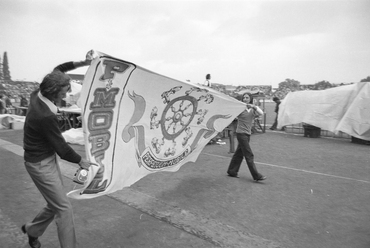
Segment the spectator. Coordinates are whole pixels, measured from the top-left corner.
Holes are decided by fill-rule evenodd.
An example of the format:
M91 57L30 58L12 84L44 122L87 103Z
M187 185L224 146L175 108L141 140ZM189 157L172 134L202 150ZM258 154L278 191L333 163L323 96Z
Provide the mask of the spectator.
M281 100L277 97L273 97L273 101L276 103L275 110L276 115L275 120L273 124L270 128L270 130L276 130L278 124L278 120L279 106L281 104ZM283 127L282 126L281 131L284 131L285 129L285 127Z
M11 108L12 107L12 103L10 99L10 95L8 95L8 97L7 95L5 99L6 107L7 108Z
M28 107L28 102L26 98L22 95L19 97L21 98L20 102L20 106L23 107Z
M3 95L0 95L0 114L5 114L6 112L6 105L4 100L3 99Z
M24 109L24 108L28 107L28 102L26 98L22 95L21 96L20 107L24 107L23 108L23 109L21 109L22 116L25 116L27 111L27 109Z
M206 76L206 80L205 85L209 87L213 86L212 85L210 79L211 81L211 74L207 74Z
M275 110L276 116L275 120L273 124L270 128L270 130L276 130L278 124L278 120L279 106L281 104L281 100L277 97L275 97L277 96L273 97L273 101L276 103Z

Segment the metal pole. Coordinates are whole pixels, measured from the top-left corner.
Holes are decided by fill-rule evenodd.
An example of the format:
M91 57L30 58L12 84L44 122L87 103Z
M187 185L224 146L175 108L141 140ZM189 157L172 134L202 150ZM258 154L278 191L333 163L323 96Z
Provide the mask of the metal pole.
M230 148L229 153L234 153L235 151L235 145L234 140L235 142L234 135L234 130L230 130L230 129L228 130L229 134Z
M266 127L266 119L265 104L265 97L264 95L263 102L263 108L264 116L263 114L264 118L264 121L263 119L264 124L263 127L263 133L265 133Z

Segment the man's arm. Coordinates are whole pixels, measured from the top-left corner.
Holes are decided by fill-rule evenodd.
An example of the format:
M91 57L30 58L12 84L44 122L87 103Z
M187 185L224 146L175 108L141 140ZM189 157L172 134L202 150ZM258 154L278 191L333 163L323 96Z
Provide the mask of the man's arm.
M85 60L79 61L72 61L61 64L54 68L54 70L58 70L64 73L68 71L74 70L74 69L85 66L90 65L93 58L94 51L92 50L90 50L86 55L86 56Z

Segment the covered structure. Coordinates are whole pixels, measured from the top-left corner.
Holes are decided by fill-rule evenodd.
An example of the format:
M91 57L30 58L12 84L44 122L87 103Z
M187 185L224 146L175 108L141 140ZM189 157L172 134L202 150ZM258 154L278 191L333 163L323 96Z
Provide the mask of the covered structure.
M278 118L278 128L288 125L303 123L318 127L324 130L327 130L336 134L342 132L359 139L366 140L370 140L370 82L360 82L350 85L342 86L319 91L304 91L290 92L281 103Z

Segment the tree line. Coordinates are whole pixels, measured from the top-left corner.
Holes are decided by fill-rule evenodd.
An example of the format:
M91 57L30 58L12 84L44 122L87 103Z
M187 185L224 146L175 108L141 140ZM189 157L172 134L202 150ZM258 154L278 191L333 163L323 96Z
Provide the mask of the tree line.
M0 56L0 81L6 81L4 82L12 81L11 78L10 74L9 65L7 54L7 52L4 52L2 61ZM300 82L296 80L287 78L285 81L279 83L279 88L286 88L295 89L299 90L300 86ZM333 85L329 82L325 80L315 83L314 85L316 90L317 89L324 89L333 87ZM369 77L360 80L360 82L370 82L370 76L367 76Z
M289 78L282 82L278 83L279 89L286 88L288 88L292 90L300 90L302 85L301 85L299 81L293 79L289 79ZM313 85L313 89L320 90L337 86L332 84L329 81L323 80L319 82L318 82ZM360 82L370 82L370 76L360 80ZM344 83L343 83L339 85L344 85Z

